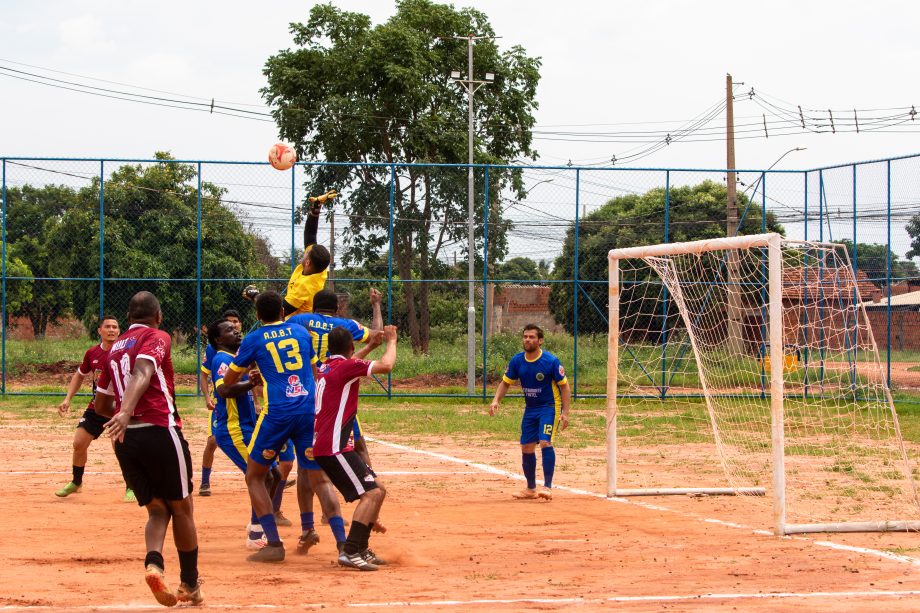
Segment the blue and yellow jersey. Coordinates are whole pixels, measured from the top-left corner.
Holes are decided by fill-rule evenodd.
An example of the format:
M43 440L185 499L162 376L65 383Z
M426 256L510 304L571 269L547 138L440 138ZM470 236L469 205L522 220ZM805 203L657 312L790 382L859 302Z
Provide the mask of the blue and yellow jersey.
M205 373L210 377L212 373L212 362L216 353L216 351L210 343L208 343L205 348L204 357L203 355L201 366L201 371Z
M561 395L558 387L568 384L564 369L557 357L550 353L542 350L540 355L533 361L527 359L524 352L519 353L511 359L503 377L504 382L511 384L520 381L525 399L525 409L552 407L561 407Z
M216 352L212 360L213 373L212 378L212 390L215 401L215 407L211 419L213 431L226 427L232 438L244 431L251 433L255 425L256 414L251 391L237 398L223 398L217 393L217 389L223 382L224 377L234 359L234 354L221 350ZM248 381L248 376L244 375L240 381Z
M315 313L297 314L287 319L286 323L300 325L307 329L313 341L313 349L319 363L324 363L328 355L328 346L327 335L334 327L344 327L349 331L356 342L367 342L370 331L355 320L347 319Z
M263 394L263 415L269 411L279 415L305 412L314 413L315 383L311 365L315 360L310 334L301 326L288 324L284 322L272 322L264 325L246 336L229 368L241 373L255 363L258 367L264 381Z

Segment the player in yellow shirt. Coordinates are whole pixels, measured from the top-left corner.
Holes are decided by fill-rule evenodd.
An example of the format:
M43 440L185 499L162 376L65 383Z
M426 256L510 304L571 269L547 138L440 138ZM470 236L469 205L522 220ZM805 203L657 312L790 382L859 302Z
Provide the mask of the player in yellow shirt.
M291 274L284 298L284 319L296 314L313 312L313 298L316 293L323 289L327 278L331 255L327 248L316 243L319 217L323 203L334 200L338 193L332 190L323 195L308 198L313 205L308 213L304 229L304 253L301 261ZM253 301L259 292L255 285L249 285L243 291L243 297Z

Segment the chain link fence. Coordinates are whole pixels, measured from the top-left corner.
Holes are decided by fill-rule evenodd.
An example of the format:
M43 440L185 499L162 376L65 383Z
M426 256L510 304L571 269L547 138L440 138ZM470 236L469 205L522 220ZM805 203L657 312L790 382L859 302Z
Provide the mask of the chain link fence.
M723 236L726 232L727 173L723 170L484 166L362 164L300 164L282 173L265 164L204 161L40 159L2 158L2 345L0 353L0 386L4 394L63 394L103 315L114 314L125 328L128 299L138 290L150 290L162 301L165 329L172 333L180 393L198 394L196 374L207 324L229 309L238 310L247 328L256 323L253 306L240 295L247 283L281 291L302 254L307 197L336 188L342 196L323 209L318 236L334 255L327 285L340 295L340 313L371 323L370 288L383 292L383 320L401 327L400 363L393 375L364 390L379 395L489 396L510 357L520 350L520 329L533 322L547 330L546 348L562 358L576 397L602 396L606 385L607 253L611 248ZM920 292L920 272L907 254L920 238L920 155L804 171L737 171L736 176L738 233L782 231L788 239L847 242L854 267L873 289L864 299L893 388L920 388L911 367L920 360ZM472 392L468 372L470 347L476 364Z

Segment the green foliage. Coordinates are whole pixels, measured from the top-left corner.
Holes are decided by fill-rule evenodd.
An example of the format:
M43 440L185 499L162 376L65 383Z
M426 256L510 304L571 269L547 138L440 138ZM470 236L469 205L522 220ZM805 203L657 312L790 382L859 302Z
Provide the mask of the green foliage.
M920 275L920 271L915 263L909 260L902 260L892 251L888 250L887 245L877 244L856 243L855 254L853 242L847 238L836 242L845 246L851 262L857 270L861 270L879 287L886 285L887 281L888 258L890 257L892 278L916 277ZM907 257L912 257L909 252Z
M907 232L911 239L911 249L906 254L906 258L913 258L920 257L920 212L910 219L906 227Z
M281 51L267 60L264 72L268 82L261 94L272 106L281 137L295 144L301 159L352 160L368 163L437 163L458 164L467 162L467 108L465 92L446 78L450 71L467 65L467 41L451 38L473 32L488 36L493 30L483 12L420 0L401 0L390 20L374 27L368 15L340 10L329 3L313 7L307 22L291 24L295 48ZM307 190L314 194L333 186L343 193L350 215L341 252L345 263L363 265L375 260L389 243L391 193L393 204L393 258L398 276L408 280L414 272L431 279L446 243L466 244L467 178L466 169L413 166L386 167L338 165L307 167ZM502 164L524 157L535 157L531 133L540 62L518 46L502 52L493 40L482 40L476 44L474 77L492 71L495 81L477 92L475 110L480 130L474 145L474 162ZM499 216L501 198L510 192L523 196L521 169L492 169L488 178L490 256L498 260L505 254L508 223ZM400 289L406 307L408 332L417 351L427 352L432 321L428 285L404 284ZM479 220L486 215L484 175L477 170L475 212ZM481 245L482 225L476 230Z
M644 194L631 194L614 198L579 222L579 280L602 282L585 283L580 286L599 308L605 309L607 304L608 255L609 249L662 243L664 239L665 188L655 188ZM696 185L670 188L668 242L681 242L725 236L726 186L708 180ZM572 285L558 283L553 285L549 305L556 321L572 331L575 319ZM575 278L575 229L573 225L567 232L561 255L555 261L554 278L562 280ZM744 194L738 194L738 207L740 211L748 210L738 234L753 234L762 232L761 209L755 205L748 208L749 201ZM607 333L607 323L598 317L585 317L579 323L579 332L589 334ZM767 231L783 232L774 215L768 212L766 222ZM584 296L579 296L579 308L589 312L592 308Z
M527 281L534 280L541 280L549 278L549 272L548 265L544 259L539 262L526 257L516 257L495 266L495 270L490 276L491 279L500 280L523 280Z

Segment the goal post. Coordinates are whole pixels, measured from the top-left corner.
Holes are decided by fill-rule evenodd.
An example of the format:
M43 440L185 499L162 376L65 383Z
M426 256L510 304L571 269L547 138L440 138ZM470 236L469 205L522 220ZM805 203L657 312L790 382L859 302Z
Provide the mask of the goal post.
M614 249L609 252L609 319L607 397L607 496L690 494L727 494L757 497L769 504L776 534L825 531L920 530L920 506L916 486L916 464L902 439L896 413L863 302L871 285L860 284L841 245L788 241L776 233ZM728 311L732 309L741 324L730 326Z

